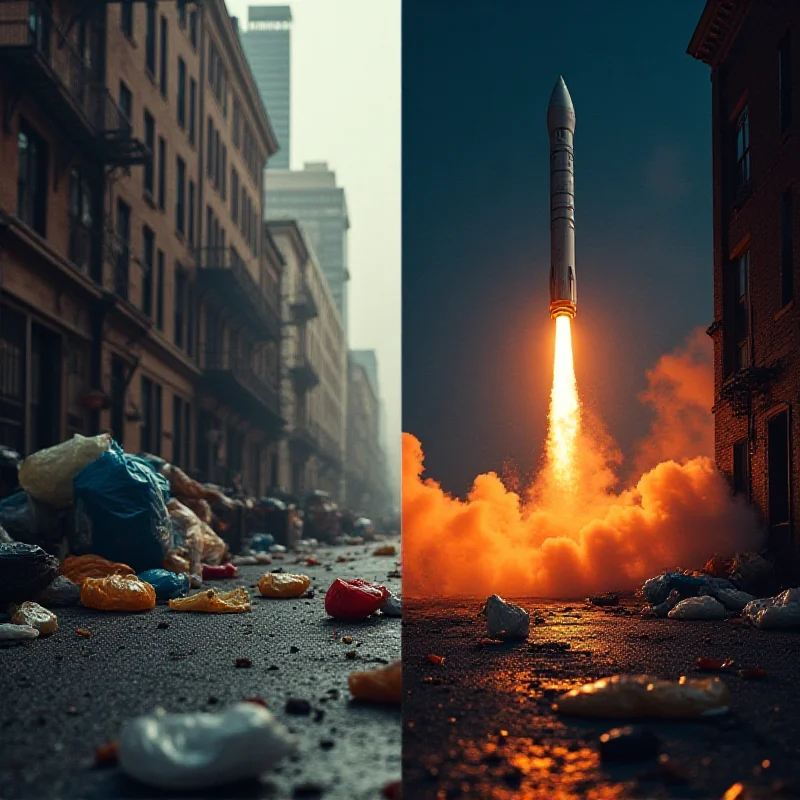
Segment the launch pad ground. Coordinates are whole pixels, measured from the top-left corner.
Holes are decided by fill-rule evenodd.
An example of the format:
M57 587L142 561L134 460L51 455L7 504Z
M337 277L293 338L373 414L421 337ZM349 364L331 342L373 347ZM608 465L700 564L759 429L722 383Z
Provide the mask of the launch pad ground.
M541 617L526 643L480 645L486 631L479 600L420 601L407 599L404 608L403 637L404 685L404 791L414 799L467 798L506 800L519 797L566 798L719 798L736 782L769 789L765 797L799 797L800 784L800 668L798 664L799 634L760 631L725 622L688 622L639 618L637 606L626 613L588 606L581 602L513 601ZM604 731L630 723L599 720L580 721L555 714L550 707L558 694L589 681L619 673L649 674L668 679L692 674L698 657L736 660L732 672L719 674L731 689L731 710L726 716L695 722L644 723L660 738L662 758L612 768L599 762L598 739ZM767 670L762 680L742 680L737 670L755 667ZM446 657L441 667L426 659L428 653Z

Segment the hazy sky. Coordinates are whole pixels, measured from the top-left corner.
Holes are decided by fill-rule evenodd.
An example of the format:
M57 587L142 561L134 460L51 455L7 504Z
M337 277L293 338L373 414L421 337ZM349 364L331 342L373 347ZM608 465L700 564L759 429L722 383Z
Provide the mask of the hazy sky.
M293 0L287 3L227 0L229 12L245 23L249 5L290 5L292 11L291 168L301 169L305 161L326 160L337 175L337 184L345 188L351 225L349 236L349 340L352 349L375 349L378 354L380 391L386 407L389 457L396 462L399 457L401 372L400 315L401 266L401 63L400 0Z

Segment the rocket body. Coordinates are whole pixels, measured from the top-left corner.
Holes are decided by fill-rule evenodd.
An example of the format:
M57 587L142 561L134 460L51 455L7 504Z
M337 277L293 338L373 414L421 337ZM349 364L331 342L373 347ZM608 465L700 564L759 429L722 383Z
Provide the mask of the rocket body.
M551 240L550 301L550 314L553 319L559 316L575 317L577 309L577 294L575 264L574 168L573 141L575 126L575 113L571 98L562 77L559 76L552 93L547 111L547 122L550 141L550 218Z

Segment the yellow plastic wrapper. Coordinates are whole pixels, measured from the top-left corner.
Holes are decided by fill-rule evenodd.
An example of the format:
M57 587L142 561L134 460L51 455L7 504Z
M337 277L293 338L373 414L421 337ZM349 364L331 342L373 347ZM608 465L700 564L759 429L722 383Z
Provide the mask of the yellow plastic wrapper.
M380 546L375 549L372 554L374 556L393 556L397 553L396 549L394 545L389 544Z
M617 675L574 689L560 697L553 706L554 710L567 715L611 719L626 718L681 719L716 715L727 712L730 701L729 689L720 678L692 678L682 677L676 682L663 680L645 675Z
M402 697L402 668L401 661L399 660L389 665L373 670L350 673L348 680L349 688L353 699L379 704L400 705Z
M81 601L84 606L98 610L117 611L141 611L154 609L156 602L156 594L154 588L149 584L141 581L134 575L111 575L103 578L85 578L81 586Z
M100 578L112 575L135 575L134 569L125 564L111 561L96 555L85 555L81 556L67 556L61 569L62 575L80 587L85 578Z
M278 573L266 573L258 582L258 587L262 596L273 598L297 598L303 595L309 588L311 581L310 577L300 574Z
M11 606L9 612L11 615L11 623L18 625L27 625L37 629L41 635L53 634L58 628L57 618L55 614L38 604L30 601L26 601L19 606Z
M206 590L187 597L168 600L169 606L174 611L221 613L238 613L251 611L251 604L250 597L246 589L241 587L227 592L219 592L213 589Z
M188 574L190 570L189 560L175 550L169 552L162 562L162 568L175 574Z

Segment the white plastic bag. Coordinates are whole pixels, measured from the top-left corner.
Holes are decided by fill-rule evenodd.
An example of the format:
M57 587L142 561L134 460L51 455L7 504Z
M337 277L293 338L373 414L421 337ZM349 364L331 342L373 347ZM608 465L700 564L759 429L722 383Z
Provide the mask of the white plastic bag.
M774 597L754 600L747 604L742 612L742 617L751 624L760 629L776 629L800 627L800 588L791 588Z
M745 592L732 589L721 589L714 592L714 597L727 609L733 611L741 611L750 602L756 598Z
M687 598L678 603L667 615L670 619L685 620L717 620L726 618L727 614L725 606L711 596L703 596L701 597L693 597Z
M481 613L485 615L487 620L488 637L506 640L527 639L530 627L530 618L528 613L520 607L505 601L497 595L491 595L487 600Z
M36 452L25 459L19 471L19 483L28 493L38 500L56 508L67 508L73 504L73 479L87 466L95 461L105 452L109 450L112 440L110 434L103 434L93 437L84 437L76 433L73 438L52 447Z

